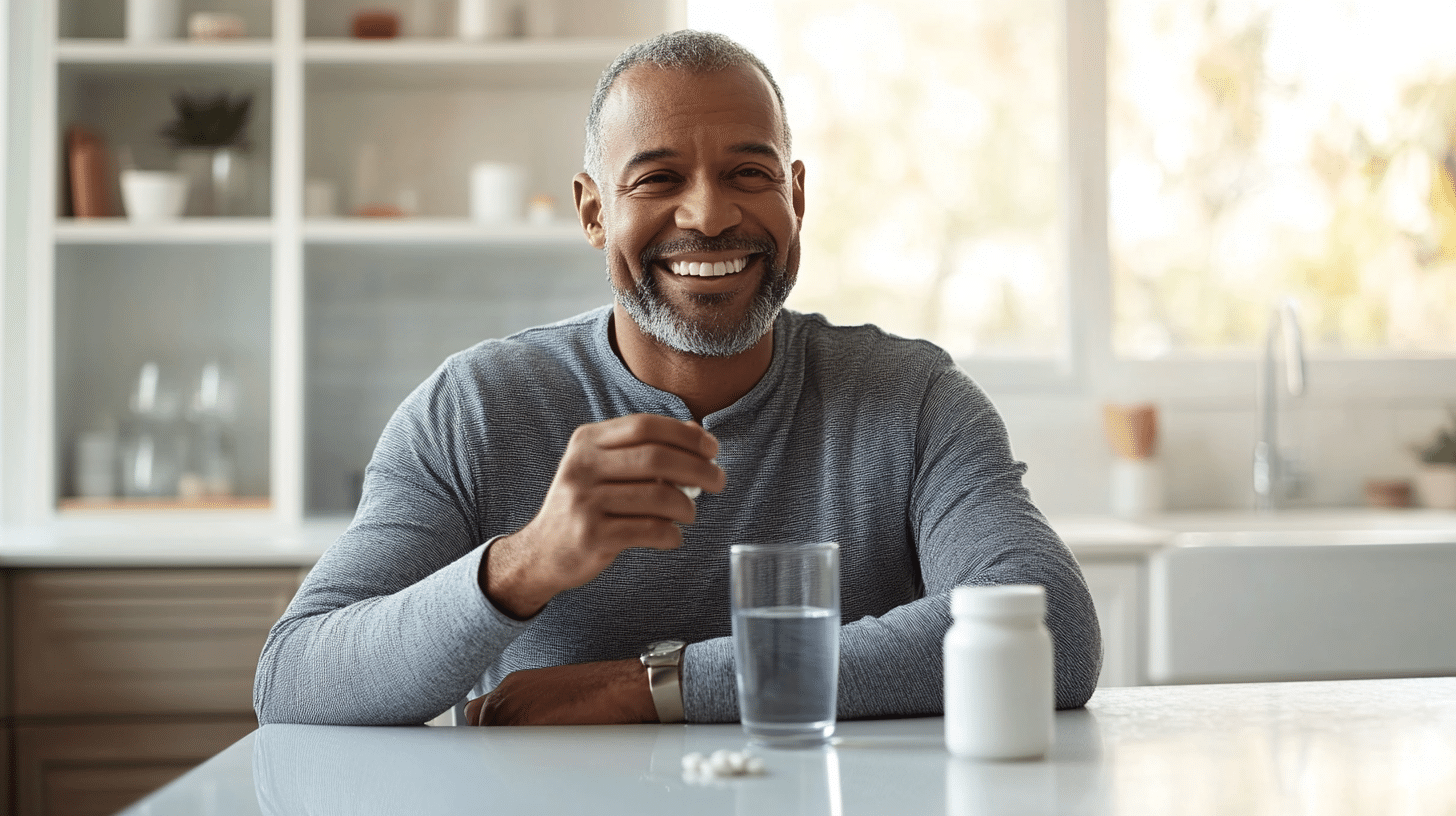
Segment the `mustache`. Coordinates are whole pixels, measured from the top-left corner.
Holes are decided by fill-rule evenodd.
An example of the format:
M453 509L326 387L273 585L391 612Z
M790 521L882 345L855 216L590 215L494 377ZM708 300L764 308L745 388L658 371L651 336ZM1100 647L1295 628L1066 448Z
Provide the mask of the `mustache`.
M726 236L678 238L648 247L641 252L640 261L643 267L665 256L687 253L737 251L777 255L777 243L770 238L757 238L745 236L725 235Z

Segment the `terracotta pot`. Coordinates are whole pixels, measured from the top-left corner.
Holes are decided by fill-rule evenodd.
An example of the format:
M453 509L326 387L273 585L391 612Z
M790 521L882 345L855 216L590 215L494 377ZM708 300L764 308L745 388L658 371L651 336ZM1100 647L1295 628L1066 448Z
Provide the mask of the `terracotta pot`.
M1456 510L1456 464L1422 464L1414 477L1415 488L1421 504L1427 508Z

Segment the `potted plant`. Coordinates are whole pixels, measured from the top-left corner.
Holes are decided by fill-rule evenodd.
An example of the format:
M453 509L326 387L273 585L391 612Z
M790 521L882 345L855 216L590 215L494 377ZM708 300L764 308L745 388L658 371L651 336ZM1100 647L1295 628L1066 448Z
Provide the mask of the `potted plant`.
M1450 427L1439 428L1432 441L1416 450L1421 464L1415 476L1415 487L1422 504L1426 507L1444 509L1456 509L1456 408L1451 413L1452 422Z
M239 215L248 190L245 157L247 142L245 132L251 109L252 95L247 93L232 95L225 91L213 93L192 93L180 91L171 96L177 118L160 132L178 152L177 168L189 178L189 195L186 213L190 215Z

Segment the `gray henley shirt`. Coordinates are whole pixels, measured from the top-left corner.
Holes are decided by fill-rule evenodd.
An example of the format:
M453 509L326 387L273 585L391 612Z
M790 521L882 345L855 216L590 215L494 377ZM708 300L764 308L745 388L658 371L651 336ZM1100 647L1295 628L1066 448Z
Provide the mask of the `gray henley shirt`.
M363 498L350 527L322 557L266 640L255 681L255 707L261 723L413 724L433 718L464 698L484 693L518 669L635 657L652 640L685 639L683 690L689 722L735 721L738 716L728 583L728 549L734 542L832 540L841 543L841 632L838 717L938 714L942 706L942 640L950 622L948 592L961 584L1034 583L1046 587L1059 708L1081 706L1093 692L1102 657L1094 608L1076 561L1028 498L1001 419L984 393L937 346L894 337L871 326L841 327L786 309L776 321L771 368L747 395L701 422L720 441L727 488L697 499L697 516L678 550L628 549L590 583L558 595L533 619L519 622L496 609L477 586L477 568L490 540L523 527L539 509L573 429L583 424L645 411L691 420L682 400L637 380L610 347L610 307L478 345L452 356L406 399L386 426L366 472Z

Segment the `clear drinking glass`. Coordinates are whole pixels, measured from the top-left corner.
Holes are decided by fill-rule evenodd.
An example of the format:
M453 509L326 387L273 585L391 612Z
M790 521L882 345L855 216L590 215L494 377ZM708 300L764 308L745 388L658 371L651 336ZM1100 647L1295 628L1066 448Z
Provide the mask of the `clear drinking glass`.
M826 542L809 544L734 545L731 549L732 617L740 714L745 733L754 741L777 747L822 745L834 732L837 690L840 608L838 543Z

